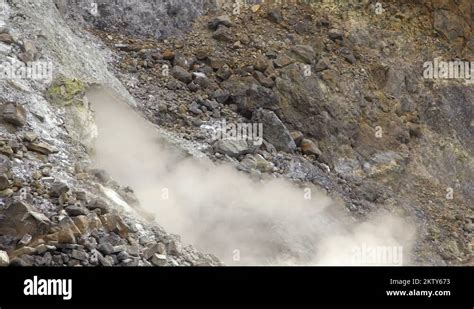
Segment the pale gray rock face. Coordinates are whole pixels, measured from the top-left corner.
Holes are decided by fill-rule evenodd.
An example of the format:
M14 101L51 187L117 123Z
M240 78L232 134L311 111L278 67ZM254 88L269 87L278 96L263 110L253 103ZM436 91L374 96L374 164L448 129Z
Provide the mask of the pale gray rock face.
M57 5L64 12L65 16L70 17L84 24L91 25L100 29L111 31L125 32L130 35L136 36L161 38L184 31L190 28L195 18L203 14L210 8L215 7L215 1L209 0L175 0L169 1L141 0L98 0L94 1L78 0L56 0ZM97 3L96 7L93 3Z

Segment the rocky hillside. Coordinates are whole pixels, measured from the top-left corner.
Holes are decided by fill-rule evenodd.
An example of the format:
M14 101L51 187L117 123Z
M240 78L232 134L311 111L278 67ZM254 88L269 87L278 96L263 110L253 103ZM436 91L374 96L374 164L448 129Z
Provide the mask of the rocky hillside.
M474 244L474 118L474 90L464 79L429 79L423 77L424 63L435 59L472 61L474 49L472 30L474 5L469 1L384 1L381 6L369 1L281 1L250 4L214 1L179 1L157 4L153 1L97 1L97 8L89 1L7 1L0 26L0 56L2 62L45 60L54 63L54 75L50 82L5 78L0 81L2 101L0 186L0 265L220 265L218 259L181 245L178 236L167 234L140 204L132 189L111 179L105 171L94 168L90 158L97 133L93 110L85 94L92 85L109 87L151 122L157 125L168 140L189 153L205 155L217 164L231 164L238 170L260 180L277 178L288 179L299 185L314 184L334 199L342 202L350 216L359 221L367 220L382 210L413 221L417 229L412 263L426 265L472 265ZM228 123L262 123L264 143L258 147L241 140L214 140L212 134L223 119Z
M75 32L65 21L58 8L50 1L13 1L3 5L0 28L0 55L2 63L12 63L38 61L52 62L54 70L51 80L42 78L37 80L11 74L1 79L0 173L0 265L45 266L107 266L220 265L219 261L211 255L205 255L181 244L179 236L168 234L153 221L153 217L141 210L131 188L123 187L112 180L105 171L93 169L88 152L97 133L92 110L85 95L86 89L95 83L110 87L132 104L134 100L107 68L106 59L111 55L94 44L98 41L84 32Z

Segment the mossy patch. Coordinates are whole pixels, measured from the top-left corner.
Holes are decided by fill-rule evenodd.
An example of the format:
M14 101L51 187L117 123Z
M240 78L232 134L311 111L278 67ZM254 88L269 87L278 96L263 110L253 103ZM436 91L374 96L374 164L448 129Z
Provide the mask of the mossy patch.
M71 78L61 77L56 79L51 86L47 91L47 96L51 103L65 106L73 104L77 100L81 101L85 93L85 87L84 83L80 80L76 78Z

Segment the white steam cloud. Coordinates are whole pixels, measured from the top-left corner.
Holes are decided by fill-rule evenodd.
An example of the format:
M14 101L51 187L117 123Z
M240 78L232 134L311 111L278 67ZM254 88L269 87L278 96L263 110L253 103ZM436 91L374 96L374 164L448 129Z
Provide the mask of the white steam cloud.
M99 133L95 148L94 159L97 167L107 170L113 178L123 185L128 185L133 188L143 207L156 215L157 222L170 232L181 235L183 241L205 252L212 253L228 265L391 265L408 264L414 231L406 222L390 215L381 215L369 222L357 223L347 214L342 205L336 203L313 187L312 198L307 200L303 189L283 180L272 180L258 182L229 166L215 164L183 156L176 150L166 145L155 128L126 104L105 90L95 90L87 94L95 112Z

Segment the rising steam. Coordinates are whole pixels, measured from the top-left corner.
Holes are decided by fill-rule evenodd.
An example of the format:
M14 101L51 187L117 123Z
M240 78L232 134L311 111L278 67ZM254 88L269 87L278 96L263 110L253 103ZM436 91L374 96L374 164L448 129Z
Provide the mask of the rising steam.
M216 166L209 162L183 156L166 145L156 129L128 106L105 90L93 90L88 95L96 114L99 136L96 143L94 159L97 166L108 171L114 179L133 188L143 207L156 215L157 222L170 232L181 235L184 242L191 244L202 251L212 253L229 265L325 265L400 264L401 252L397 251L397 257L386 257L392 253L383 249L403 248L403 264L407 265L414 231L403 221L392 216L384 215L364 223L354 223L341 206L313 187L311 200L305 199L304 190L282 180L258 182L229 166L224 165ZM389 260L373 259L371 254L382 254Z

